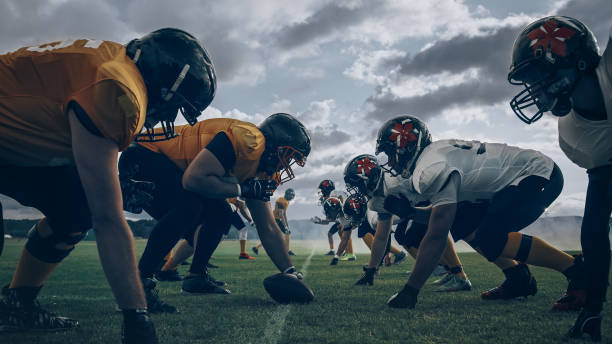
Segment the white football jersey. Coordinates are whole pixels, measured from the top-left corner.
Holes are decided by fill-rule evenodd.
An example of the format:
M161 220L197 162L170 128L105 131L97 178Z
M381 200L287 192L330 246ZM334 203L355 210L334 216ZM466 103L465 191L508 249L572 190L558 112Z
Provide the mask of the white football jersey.
M487 143L476 141L450 140L441 140L432 143L424 149L417 162L409 183L402 183L402 188L407 195L413 191L430 201L442 188L453 171L459 172L460 182L456 202L467 201L473 202L491 199L495 193L510 185L516 185L526 177L534 175L549 179L553 169L554 163L551 159L538 151L519 148L498 143Z
M559 138L559 143L560 147L569 159L579 166L588 169L612 164L612 46L612 37L610 37L607 46L595 71L600 85L607 115L607 120L595 121L588 120L578 115L572 110L568 115L559 118L558 122Z
M378 212L373 211L368 209L366 213L366 217L369 224L372 229L376 230L378 221ZM392 225L396 225L399 223L400 219L399 217L395 216L394 215Z
M368 195L368 209L380 213L389 213L384 208L384 201L385 197L391 194L389 189L396 189L396 186L400 183L402 178L399 176L391 176L389 173L383 172L382 177L372 195Z

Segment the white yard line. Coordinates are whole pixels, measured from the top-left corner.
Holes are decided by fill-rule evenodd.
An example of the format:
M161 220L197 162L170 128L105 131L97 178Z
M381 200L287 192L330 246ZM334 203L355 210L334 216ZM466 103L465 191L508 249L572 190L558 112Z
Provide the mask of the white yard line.
M262 339L260 343L271 344L279 343L278 342L282 336L282 332L284 328L286 319L288 315L291 311L294 306L290 304L288 305L279 305L277 311L273 313L269 320ZM305 261L301 269L302 274L306 277L307 269L310 264L316 248L313 247L312 251Z

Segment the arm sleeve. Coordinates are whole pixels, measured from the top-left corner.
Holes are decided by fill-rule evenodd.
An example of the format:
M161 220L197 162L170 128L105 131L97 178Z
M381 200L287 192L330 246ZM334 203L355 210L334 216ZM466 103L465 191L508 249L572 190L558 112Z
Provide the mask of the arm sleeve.
M217 158L224 168L226 172L230 171L234 165L236 161L236 155L232 144L229 138L225 132L219 132L208 144L206 148Z

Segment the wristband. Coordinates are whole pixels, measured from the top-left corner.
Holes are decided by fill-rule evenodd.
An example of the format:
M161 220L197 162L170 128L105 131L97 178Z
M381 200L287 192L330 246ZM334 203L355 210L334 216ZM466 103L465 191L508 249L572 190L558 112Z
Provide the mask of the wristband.
M237 195L238 197L242 196L241 192L241 188L240 184L236 184L237 190Z
M290 267L284 270L283 273L288 274L294 273L296 270L295 266L290 266Z

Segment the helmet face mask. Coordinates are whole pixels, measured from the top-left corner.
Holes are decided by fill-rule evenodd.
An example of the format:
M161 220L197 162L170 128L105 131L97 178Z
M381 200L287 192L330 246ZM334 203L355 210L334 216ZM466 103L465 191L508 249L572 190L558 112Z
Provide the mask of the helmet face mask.
M301 152L292 147L288 146L277 147L277 152L278 162L274 176L275 181L280 185L295 178L292 168L293 165L297 165L301 167L305 167L306 159Z
M294 199L295 197L295 193L293 189L290 188L285 191L285 196L284 196L286 200L290 201Z
M519 119L528 124L532 123L540 119L544 113L550 111L553 115L561 117L566 115L572 110L571 95L577 82L586 72L595 68L599 61L599 51L595 38L592 33L584 24L573 18L562 16L555 16L542 18L528 25L518 36L513 46L512 61L508 78L509 83L515 85L521 85L525 88L510 100L510 106ZM528 107L536 110L528 112Z

